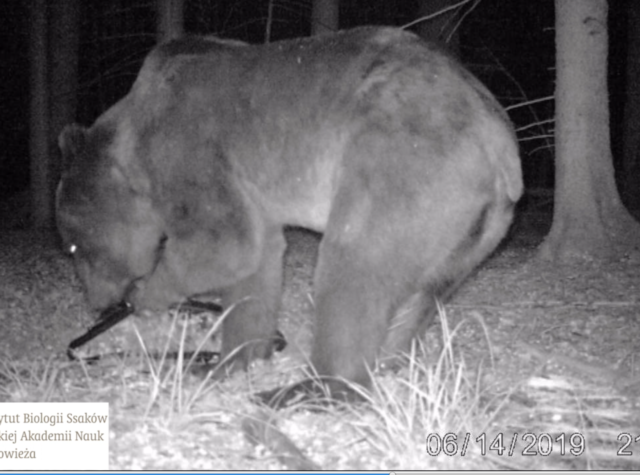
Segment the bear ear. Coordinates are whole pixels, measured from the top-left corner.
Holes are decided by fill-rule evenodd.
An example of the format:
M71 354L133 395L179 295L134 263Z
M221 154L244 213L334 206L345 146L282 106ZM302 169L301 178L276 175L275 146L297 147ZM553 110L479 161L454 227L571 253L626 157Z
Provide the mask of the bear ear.
M72 124L65 127L61 133L58 140L59 146L62 153L63 163L63 170L67 170L71 165L76 157L78 157L85 147L87 136L87 130L86 128L76 124Z

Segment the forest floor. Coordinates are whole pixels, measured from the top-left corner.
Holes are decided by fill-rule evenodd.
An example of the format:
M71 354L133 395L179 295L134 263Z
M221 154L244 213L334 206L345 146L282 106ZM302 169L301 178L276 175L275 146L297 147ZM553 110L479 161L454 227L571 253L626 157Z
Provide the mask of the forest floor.
M463 286L445 306L438 322L428 331L417 377L413 367L392 374L380 372L373 407L347 407L323 411L287 410L274 416L279 427L322 469L334 469L555 469L640 468L640 268L625 262L600 263L584 261L565 268L533 259L536 247L548 229L549 216L529 215L517 223L510 238ZM0 230L0 402L65 401L106 401L110 403L110 469L199 469L248 470L283 469L281 461L267 447L250 445L239 430L242 419L256 409L247 396L258 390L271 388L300 378L311 338L313 300L310 286L319 236L298 230L288 231L289 248L285 265L285 287L280 325L289 345L269 363L257 363L247 372L202 387L198 378L182 374L179 397L175 397L175 368L168 362L157 364L142 357L136 331L150 351L162 351L174 313L153 318L131 317L86 346L87 353L105 355L96 365L67 361L66 346L90 326L94 318L87 310L71 264L49 237L22 230ZM474 450L465 456L446 456L425 444L454 432L462 441L468 433ZM192 348L213 317L192 324L186 346ZM410 386L424 408L408 410L399 388ZM440 371L443 358L451 355L447 372ZM121 348L135 354L107 357ZM513 453L499 453L499 438Z

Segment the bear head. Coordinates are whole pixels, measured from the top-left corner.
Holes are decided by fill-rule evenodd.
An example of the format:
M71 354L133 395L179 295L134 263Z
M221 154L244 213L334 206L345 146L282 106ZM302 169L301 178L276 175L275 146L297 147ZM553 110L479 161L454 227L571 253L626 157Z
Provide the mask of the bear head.
M223 155L207 142L196 151L191 144L199 142L189 137L183 140L172 136L165 140L162 132L154 132L164 140L142 141L128 120L120 118L116 121L100 120L88 129L73 124L62 132L59 140L63 158L63 171L56 198L58 228L67 251L71 253L91 307L99 311L125 301L139 310L162 310L191 296L207 294L218 296L220 291L254 273L258 265L262 244L256 211L244 192L236 185ZM208 157L197 161L198 167L181 162L198 156ZM182 144L177 151L166 146L166 142Z
M60 136L59 143L63 158L62 177L56 195L57 225L66 250L73 255L77 273L85 288L88 301L92 308L101 310L127 299L138 283L153 272L161 256L166 237L162 229L162 219L150 200L148 183L139 176L135 179L127 174L113 155L115 127L98 126L88 129L73 125L67 127Z

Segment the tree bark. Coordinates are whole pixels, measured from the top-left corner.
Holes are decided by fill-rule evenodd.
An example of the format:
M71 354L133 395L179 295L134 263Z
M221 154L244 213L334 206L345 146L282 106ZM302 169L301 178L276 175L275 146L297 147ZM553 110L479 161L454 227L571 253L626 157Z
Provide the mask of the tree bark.
M184 0L157 0L156 6L157 10L157 42L161 43L181 37L184 33Z
M552 228L539 250L540 257L560 262L577 257L618 259L640 254L640 227L623 206L616 188L610 143L607 74L608 39L607 24L607 0L555 0L556 12L556 175L555 204Z
M632 209L640 210L640 2L631 0L627 3L627 54L624 116L622 181L624 202Z
M50 173L48 103L49 105L47 38L47 0L31 0L30 5L29 50L30 66L30 129L29 146L30 162L31 221L34 227L42 228L49 225L53 219L53 214L49 185L51 181Z
M339 29L339 0L312 0L312 11L311 32L312 36L327 33L334 32Z

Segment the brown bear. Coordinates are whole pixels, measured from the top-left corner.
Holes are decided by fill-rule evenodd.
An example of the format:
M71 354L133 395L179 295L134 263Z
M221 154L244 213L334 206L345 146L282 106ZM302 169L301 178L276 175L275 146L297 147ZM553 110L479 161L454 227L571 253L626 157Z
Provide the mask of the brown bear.
M130 92L87 129L74 125L65 129L60 138L65 168L57 193L57 217L60 234L73 256L90 304L98 310L126 301L136 309L163 309L190 296L217 296L225 307L237 304L223 326L223 355L245 364L255 357L266 358L272 353L282 286L283 226L299 226L323 233L314 280L316 322L310 363L315 374L339 394L344 380L367 386L376 359L408 350L412 339L421 334L433 318L437 298L445 298L468 273L494 250L507 231L523 187L516 138L507 116L490 92L451 57L413 34L398 29L367 27L316 37L256 45L210 38L185 38L158 47L149 54Z

